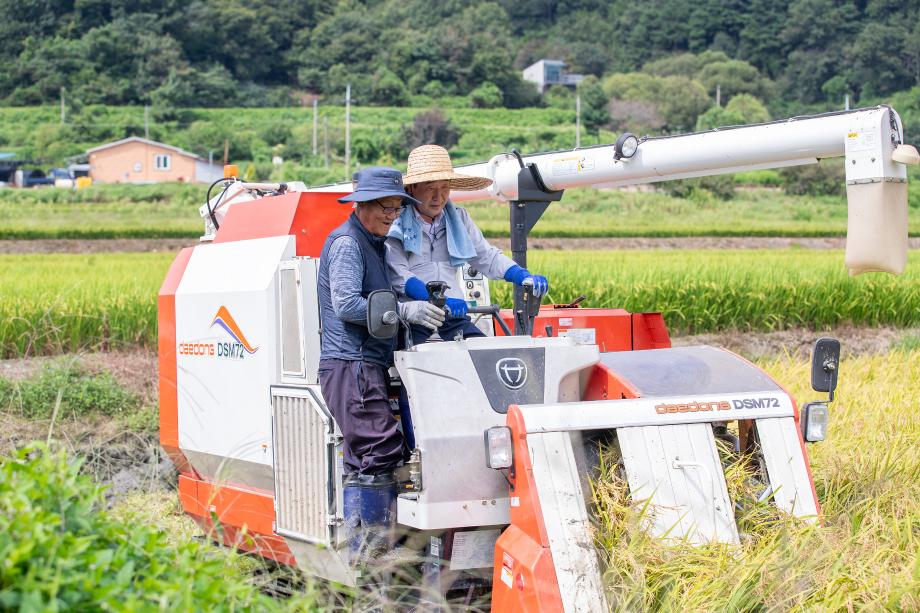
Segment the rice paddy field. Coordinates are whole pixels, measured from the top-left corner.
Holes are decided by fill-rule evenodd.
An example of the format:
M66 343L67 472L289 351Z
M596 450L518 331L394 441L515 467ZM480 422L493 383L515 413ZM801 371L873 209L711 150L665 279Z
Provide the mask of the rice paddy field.
M795 521L755 505L737 518L743 537L741 547L670 545L648 538L639 527L642 512L627 500L624 485L609 474L594 484L594 498L598 509L597 546L607 564L605 579L609 601L617 611L918 611L920 605L920 424L920 350L856 357L842 360L837 400L831 406L828 440L808 446L815 487L822 506L822 526ZM784 385L800 403L819 396L809 388L809 364L804 360L786 356L762 361L758 364ZM741 472L729 470L726 477L734 500L744 493Z
M741 546L695 546L652 540L641 531L642 513L609 469L594 485L596 544L606 569L604 582L612 608L619 611L920 610L920 338L914 337L881 354L844 355L827 441L808 447L824 525L805 524L753 505L740 514ZM41 450L0 459L0 559L0 610L97 607L237 610L347 610L348 597L331 600L324 590L309 582L303 595L288 601L269 599L257 591L265 570L251 559L191 541L197 530L179 509L173 489L143 491L118 500L112 508L78 464ZM550 302L563 303L585 294L585 306L663 312L672 334L744 331L759 332L798 328L829 332L842 325L908 327L920 326L920 253L912 251L905 275L847 275L841 251L792 249L762 250L582 251L530 251L529 268L550 277ZM34 358L39 362L125 349L150 355L156 347L156 294L174 253L101 253L97 254L0 255L0 358ZM36 422L42 439L52 440L57 405L71 400L52 389L55 378L44 374L27 388L0 375L0 385L16 403L44 401L41 408L0 406L0 430L25 417ZM802 403L820 397L809 388L809 363L798 353L779 354L756 361ZM57 427L66 429L68 420L94 420L94 407L77 410L67 405ZM743 471L728 470L729 490L737 497L749 496ZM114 379L95 379L98 398L120 398ZM507 305L510 300L507 283L494 283L492 301ZM114 408L95 417L113 423Z
M706 250L594 252L531 252L529 268L550 278L550 302L565 303L585 294L584 307L621 307L634 312L661 311L672 333L699 333L726 330L770 331L798 327L820 330L839 325L911 327L920 324L920 253L912 253L905 275L898 277L878 273L851 278L843 267L840 250ZM173 256L169 252L77 255L0 255L0 357L18 357L131 346L154 347L156 340L156 294ZM508 283L493 283L493 302L509 306Z
M702 189L684 198L664 192L630 192L618 190L575 189L565 194L563 200L552 205L531 232L533 237L595 237L754 236L821 237L846 235L847 208L844 196L787 195L775 188L750 187L746 181L763 179L763 172L734 175L738 186L747 185L746 189L737 189L727 202ZM186 184L154 184L150 185L98 185L79 191L60 189L0 189L0 239L32 239L197 238L203 227L197 210L204 201L207 186ZM464 203L486 236L497 237L509 235L507 204L489 201ZM920 237L920 207L912 206L908 213L909 234ZM911 196L911 202L920 202L920 180L915 180L917 194Z

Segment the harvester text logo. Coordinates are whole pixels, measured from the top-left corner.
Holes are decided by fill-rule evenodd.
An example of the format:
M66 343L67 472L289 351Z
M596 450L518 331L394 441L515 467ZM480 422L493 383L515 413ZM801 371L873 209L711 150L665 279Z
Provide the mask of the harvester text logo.
M214 341L206 340L179 343L178 348L179 355L206 357L215 357L225 359L235 359L240 360L258 351L259 347L253 347L243 333L226 307L221 305L212 321L210 328L218 327L224 330L230 337L230 341Z
M701 402L692 401L687 403L671 404L659 404L655 406L656 413L660 414L717 411L725 411L733 409L755 409L780 408L780 403L778 398L772 397L763 397L761 398L751 398L733 399L730 401L723 401Z
M737 399L731 400L735 409L771 408L780 408L780 404L778 399L774 397L766 397L762 398L753 398Z
M731 410L731 405L726 401L700 402L692 401L688 403L670 404L661 404L654 406L657 414L697 412L718 411Z
M496 363L496 372L501 382L508 388L514 390L521 388L526 383L527 377L527 367L523 360L513 357L499 359Z

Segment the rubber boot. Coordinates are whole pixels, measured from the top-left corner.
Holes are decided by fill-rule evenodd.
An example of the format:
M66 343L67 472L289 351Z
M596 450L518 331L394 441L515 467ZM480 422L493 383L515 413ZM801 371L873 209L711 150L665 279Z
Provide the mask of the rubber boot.
M361 490L358 484L358 473L352 473L345 478L343 486L343 504L344 524L348 538L348 545L347 558L349 563L354 565L359 556L364 537L361 527Z
M375 475L359 475L359 479L361 526L364 538L363 549L359 559L365 564L372 563L382 557L394 546L395 538L397 483L392 472Z

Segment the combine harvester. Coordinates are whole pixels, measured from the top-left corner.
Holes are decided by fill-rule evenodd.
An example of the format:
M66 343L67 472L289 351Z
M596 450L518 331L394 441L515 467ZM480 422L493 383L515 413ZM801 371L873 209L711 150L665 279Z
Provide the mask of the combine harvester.
M394 388L407 388L417 447L403 469L396 519L404 532L404 549L415 549L420 587L439 595L456 588L489 590L494 611L601 611L609 608L592 539L590 504L585 495L601 439L615 442L632 501L648 501L647 530L656 535L699 542L740 542L716 441L719 437L756 460L767 499L783 512L817 522L820 513L804 443L824 439L828 414L825 402L807 403L801 412L784 388L751 363L726 350L706 346L672 348L661 314L540 304L518 287L511 311L491 306L488 283L479 272L465 267L457 276L487 338L428 343L395 353ZM346 559L347 538L342 509L342 439L320 392L317 371L321 333L316 284L320 250L329 232L347 218L351 207L335 202L351 185L308 189L302 184L253 184L227 178L223 190L202 208L206 229L200 245L180 251L169 271L158 298L161 443L180 471L178 486L181 505L209 535L225 543L346 586L359 581ZM639 139L624 133L615 144L529 156L508 153L458 171L494 179L488 191L454 193L453 201L494 198L509 202L513 259L526 267L527 235L545 209L570 187L627 185L818 162L822 158L845 156L849 220L845 262L851 273L904 270L907 252L907 168L918 160L916 149L905 144L899 116L887 106L677 136ZM814 390L834 393L840 344L827 338L817 343L812 377ZM380 291L370 298L369 327L381 337L398 334L393 293Z

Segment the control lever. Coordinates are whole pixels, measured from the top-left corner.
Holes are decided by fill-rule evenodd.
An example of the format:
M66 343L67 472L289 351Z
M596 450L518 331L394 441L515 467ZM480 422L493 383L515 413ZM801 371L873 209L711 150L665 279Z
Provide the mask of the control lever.
M512 336L513 334L504 321L500 316L500 309L498 305L492 304L493 305L470 307L468 309L468 313L475 314L481 314L492 315L499 325L506 336Z
M524 306L523 313L518 313L520 323L525 335L532 336L534 324L540 308L542 297L538 298L533 293L533 283L532 279L526 279L522 285L523 290Z
M440 308L444 308L446 304L446 292L450 287L445 281L431 281L426 284L426 289L429 294L429 302Z

